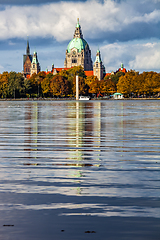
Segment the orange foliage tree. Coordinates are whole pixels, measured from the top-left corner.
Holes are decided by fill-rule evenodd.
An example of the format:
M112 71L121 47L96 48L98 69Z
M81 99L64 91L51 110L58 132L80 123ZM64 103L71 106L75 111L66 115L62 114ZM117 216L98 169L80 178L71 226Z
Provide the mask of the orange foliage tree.
M143 95L150 96L154 94L156 94L160 92L160 74L155 72L144 72L140 74L136 73L138 72L130 71L125 74L125 76L121 76L119 79L117 86L117 90L122 93L126 96L131 96L131 94L135 94L136 96Z
M89 89L89 93L96 94L98 96L100 96L103 92L103 81L101 80L100 82L97 77L94 77L94 80L91 84Z
M67 96L69 92L69 84L67 80L67 79L62 76L58 75L54 76L51 80L50 85L50 90L53 95L58 96Z
M7 97L8 91L8 83L9 73L7 72L3 72L3 74L0 74L0 94L1 98Z

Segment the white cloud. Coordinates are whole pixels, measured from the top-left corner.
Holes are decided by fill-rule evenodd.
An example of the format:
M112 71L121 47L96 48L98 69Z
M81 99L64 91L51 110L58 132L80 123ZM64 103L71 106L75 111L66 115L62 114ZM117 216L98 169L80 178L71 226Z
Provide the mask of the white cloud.
M146 70L149 69L156 69L160 71L160 43L149 43L147 44L139 44L135 46L133 46L135 52L136 52L135 56L133 60L129 61L129 65L131 69L142 69Z
M160 0L136 0L132 1L128 0L122 1L105 0L103 4L97 0L89 0L85 2L59 2L41 5L13 6L4 7L0 12L0 40L5 40L8 44L8 56L2 48L1 55L1 60L3 55L3 61L4 69L1 65L0 71L9 70L21 71L22 63L21 63L24 52L19 50L16 41L12 38L21 38L26 39L28 35L31 38L54 38L63 45L63 41L69 41L73 36L74 31L77 19L79 17L84 37L88 42L91 48L93 61L95 60L95 53L99 44L103 61L106 67L107 72L114 71L119 68L121 62L124 62L126 68L139 70L156 69L159 71L160 56L158 51L160 47L158 40L160 33L158 27L158 22L160 25L160 8L157 7ZM64 54L59 50L56 49L58 45L48 46L44 46L44 40L42 46L39 45L38 54L40 63L43 69L54 62L55 65L60 67L64 65L65 49ZM139 43L132 40L137 38L142 40ZM10 57L11 53L11 46L13 51L13 58ZM155 37L154 43L149 39ZM93 39L92 43L86 39ZM103 45L108 42L113 44ZM64 48L68 48L66 42ZM43 58L45 52L46 59ZM96 44L97 38L99 42ZM35 47L31 45L31 48ZM53 54L53 60L51 60ZM15 59L17 57L17 63Z
M109 31L114 32L118 32L124 29L127 25L135 23L145 22L150 23L155 23L160 22L160 10L155 9L150 11L149 13L142 14L135 9L135 5L128 0L124 2L118 3L114 1L110 0L105 0L103 4L95 0L91 1L92 0L85 2L62 2L47 4L36 6L13 6L11 7L7 6L4 10L0 12L0 39L19 38L26 38L27 35L34 37L45 37L52 36L58 41L62 41L70 39L73 34L73 27L75 27L77 17L79 17L86 37L99 38L99 35L105 32Z
M138 43L134 41L133 41L127 44L123 43L115 43L104 46L100 49L101 51L103 61L106 67L106 70L109 72L113 70L114 71L120 67L122 61L127 69L127 70L134 69L140 71L144 71L150 69L160 71L160 41L159 43L155 42L151 43L152 42L144 43Z
M142 22L149 23L156 23L160 22L160 10L156 10L158 9L154 10L153 12L149 13L145 13L144 15L134 16L131 18L126 18L124 21L125 24L136 23L137 21L137 23L139 22L144 23Z

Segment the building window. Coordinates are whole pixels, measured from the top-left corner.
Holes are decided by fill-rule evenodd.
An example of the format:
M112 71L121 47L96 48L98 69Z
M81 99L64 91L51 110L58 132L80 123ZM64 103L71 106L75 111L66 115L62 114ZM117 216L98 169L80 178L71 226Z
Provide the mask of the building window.
M72 63L77 63L77 60L76 59L72 59Z
M33 62L33 68L35 68L35 64Z

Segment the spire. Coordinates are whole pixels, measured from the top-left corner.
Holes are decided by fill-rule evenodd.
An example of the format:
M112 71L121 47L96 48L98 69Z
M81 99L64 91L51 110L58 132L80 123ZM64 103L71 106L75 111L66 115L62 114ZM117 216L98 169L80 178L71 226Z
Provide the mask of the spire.
M122 62L121 65L121 70L123 70L124 66Z
M30 49L29 44L29 40L27 38L27 46L26 51L26 55L30 55Z
M79 23L79 19L78 17L76 27L74 35L74 38L79 38L83 39L83 37L80 24Z
M102 62L101 57L100 50L98 48L97 52L95 62L101 63Z
M33 55L32 63L38 64L36 63L38 63L37 52L35 51Z
M79 18L77 18L77 23L76 27L78 28L80 26L79 23Z

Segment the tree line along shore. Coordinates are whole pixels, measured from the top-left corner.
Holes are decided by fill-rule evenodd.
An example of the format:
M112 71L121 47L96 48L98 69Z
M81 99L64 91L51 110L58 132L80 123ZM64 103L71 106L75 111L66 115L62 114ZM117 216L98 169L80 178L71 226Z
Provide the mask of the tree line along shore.
M119 72L107 76L102 80L99 81L96 76L86 76L81 66L77 67L74 67L68 70L63 70L54 76L51 72L47 73L42 71L37 74L33 74L30 78L26 79L22 73L10 72L3 72L0 76L0 99L4 99L41 98L54 98L61 99L63 98L74 99L76 94L76 75L80 76L79 77L79 95L89 95L96 98L101 97L111 96L115 93L118 92L123 94L125 98L156 98L160 97L160 73L154 72L144 72L140 74L132 70L128 71L127 73Z

